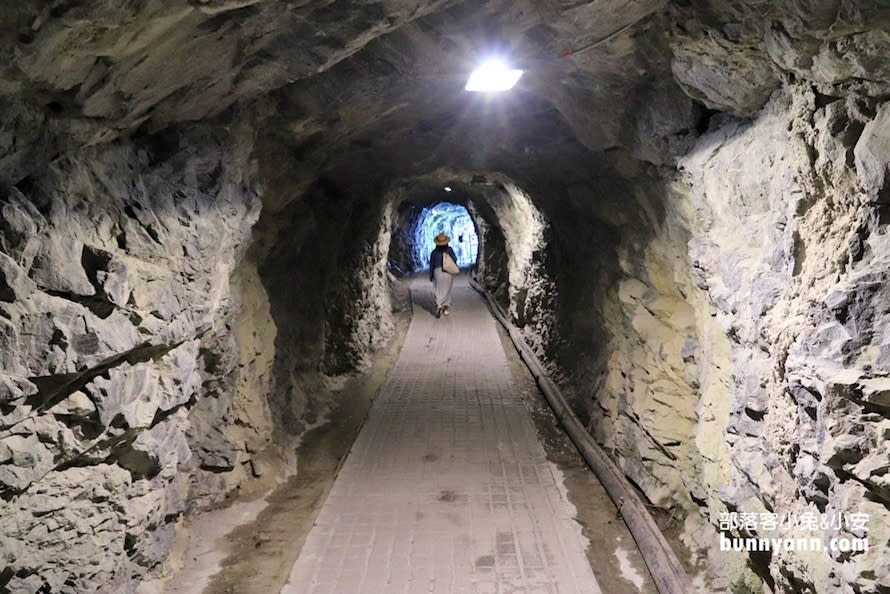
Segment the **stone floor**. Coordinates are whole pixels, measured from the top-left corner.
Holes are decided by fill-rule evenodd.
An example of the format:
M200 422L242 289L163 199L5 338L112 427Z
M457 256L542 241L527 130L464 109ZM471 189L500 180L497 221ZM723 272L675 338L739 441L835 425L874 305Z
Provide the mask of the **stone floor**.
M601 591L583 551L587 543L575 521L557 468L547 461L526 408L517 392L495 325L481 298L458 276L450 317L433 318L431 283L421 278L413 283L414 316L400 357L372 408L367 421L344 464L282 592L288 594L321 593L569 593L597 594Z

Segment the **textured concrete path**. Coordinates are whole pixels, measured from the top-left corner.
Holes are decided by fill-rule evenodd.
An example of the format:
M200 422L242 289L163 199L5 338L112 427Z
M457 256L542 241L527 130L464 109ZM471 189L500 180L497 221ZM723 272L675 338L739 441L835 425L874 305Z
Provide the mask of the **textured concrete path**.
M415 311L401 354L337 478L282 592L289 594L487 593L600 593L599 588L584 553L585 543L555 466L548 462L523 401L515 390L508 363L493 320L480 297L459 276L455 285L452 316L434 319L430 282L419 278L412 287Z

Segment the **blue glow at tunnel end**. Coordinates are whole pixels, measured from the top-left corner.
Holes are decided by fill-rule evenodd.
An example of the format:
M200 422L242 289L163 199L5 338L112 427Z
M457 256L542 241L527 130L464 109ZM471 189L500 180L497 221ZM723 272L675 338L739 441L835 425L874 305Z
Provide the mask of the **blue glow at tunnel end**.
M429 254L435 248L434 237L442 231L451 238L450 245L456 254L458 266L467 267L475 264L478 253L478 238L473 220L465 207L457 204L442 202L430 208L424 208L421 213L415 233L415 260L421 263L421 270L426 269L428 265Z

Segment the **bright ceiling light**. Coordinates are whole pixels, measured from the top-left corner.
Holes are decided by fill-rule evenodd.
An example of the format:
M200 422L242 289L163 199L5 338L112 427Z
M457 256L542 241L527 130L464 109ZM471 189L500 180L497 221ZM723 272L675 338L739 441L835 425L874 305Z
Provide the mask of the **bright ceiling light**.
M445 192L451 192L452 190L452 188L448 186L445 186L444 189Z
M516 84L524 72L518 69L510 69L500 60L493 59L486 61L478 67L472 72L465 88L467 91L484 92L495 92L508 90Z

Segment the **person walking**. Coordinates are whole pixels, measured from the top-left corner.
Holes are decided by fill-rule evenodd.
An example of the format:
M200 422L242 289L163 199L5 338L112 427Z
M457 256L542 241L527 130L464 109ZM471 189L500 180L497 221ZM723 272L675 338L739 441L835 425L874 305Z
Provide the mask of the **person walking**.
M453 250L449 245L450 239L445 233L441 232L434 238L435 247L429 257L430 279L434 284L435 289L436 309L435 315L438 319L442 314L447 316L449 312L453 282L453 275L443 270L443 257L447 253L456 264L457 258Z

